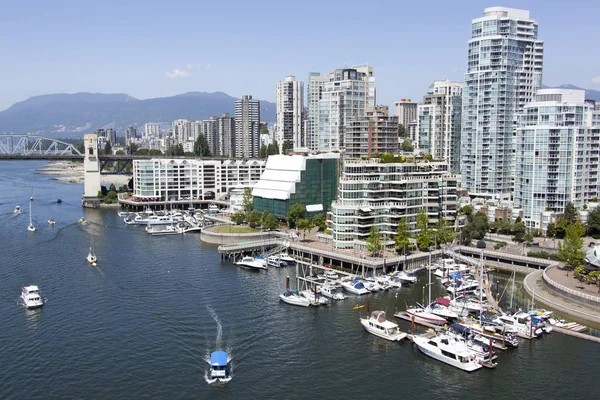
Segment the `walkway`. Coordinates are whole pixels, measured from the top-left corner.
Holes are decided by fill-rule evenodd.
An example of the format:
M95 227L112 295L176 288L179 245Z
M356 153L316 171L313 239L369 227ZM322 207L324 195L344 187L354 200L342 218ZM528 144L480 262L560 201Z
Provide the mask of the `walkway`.
M573 271L562 270L558 268L551 268L547 270L547 275L550 279L559 284L568 288L579 292L585 294L597 297L600 297L598 286L599 285L583 283L574 277Z

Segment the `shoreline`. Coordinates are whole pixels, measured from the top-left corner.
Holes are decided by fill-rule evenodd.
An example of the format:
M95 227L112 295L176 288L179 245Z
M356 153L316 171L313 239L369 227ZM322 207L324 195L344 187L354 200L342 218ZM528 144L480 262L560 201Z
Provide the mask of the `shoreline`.
M58 160L49 161L44 167L36 170L36 173L43 175L49 175L51 180L75 184L84 184L85 180L83 167L83 163L79 162ZM112 183L117 187L127 185L132 176L125 174L115 174L113 175L101 175L101 184L108 187Z

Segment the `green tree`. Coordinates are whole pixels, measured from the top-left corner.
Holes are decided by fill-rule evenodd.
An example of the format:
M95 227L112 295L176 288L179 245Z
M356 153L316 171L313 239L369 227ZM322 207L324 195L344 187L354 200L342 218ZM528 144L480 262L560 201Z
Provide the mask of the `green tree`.
M117 190L114 184L115 183L111 183L109 187L109 192L111 191L116 192Z
M118 194L115 192L117 191L110 190L104 198L104 203L109 204L114 203L118 198Z
M575 223L577 220L577 212L572 202L568 202L565 207L564 213L562 219L566 220L569 223Z
M296 226L296 222L300 219L304 219L306 215L306 208L303 204L295 203L290 206L287 216L287 218L290 228L292 228Z
M370 230L370 234L366 241L367 245L367 251L372 255L370 256L375 256L379 254L379 252L383 249L383 245L378 228L374 224Z
M248 213L253 210L253 205L252 188L248 187L244 189L244 191L241 208L242 208L242 212L247 213Z
M512 229L513 237L513 241L518 242L523 242L525 238L526 231L526 227L523 221L518 221L513 225Z
M600 233L600 207L599 207L589 212L587 222L587 226L588 234L592 235Z
M82 141L77 144L76 149L82 154L86 153L85 152L85 147L83 142Z
M245 220L245 216L246 214L241 210L237 211L239 212L234 213L231 217L231 221L239 225L243 224Z
M210 157L211 153L208 141L206 137L202 134L200 134L196 140L194 144L194 155L198 157Z
M438 222L437 231L437 241L439 244L452 243L455 237L455 234L450 223L447 219L440 215Z
M477 212L473 218L473 219L466 224L463 228L461 232L461 244L466 245L470 245L473 240L482 240L485 236L489 229L489 223L487 215L481 212Z
M138 149L132 154L142 156L149 155L149 149L145 148L140 148L142 149Z
M318 227L318 232L322 232L326 230L327 228L326 218L324 214L320 213L316 215L315 215L313 219L313 221L316 227Z
M414 148L412 144L409 140L404 140L401 144L401 150L405 152L410 152L414 151Z
M108 141L107 141L104 148L104 154L108 155L112 155L112 147L110 142Z
M314 226L312 219L308 218L302 218L297 220L296 221L296 225L297 229L303 232L304 241L306 236L307 231L310 231Z
M433 231L429 226L429 218L425 210L426 209L421 209L418 214L416 220L416 224L419 231L416 240L418 245L420 249L427 249L434 244L434 235Z
M410 230L410 226L407 221L405 217L402 217L398 223L396 236L394 238L396 245L396 252L400 253L411 249L412 245L410 241L412 234Z
M459 215L464 215L468 216L472 215L473 211L473 207L469 205L466 205L459 209Z
M115 153L115 155L124 155L126 154L125 151L120 149L121 150L117 150Z
M275 139L273 143L268 145L267 150L267 155L275 155L279 154L279 146L277 141Z
M563 243L559 243L558 248L559 259L569 267L574 268L584 263L585 252L583 249L583 244L584 242L582 237L586 230L580 222L577 222L569 225L566 229L565 237Z
M130 143L128 147L127 145L127 154L135 154L139 147L138 146L138 145L134 143Z
M247 212L245 218L247 223L253 228L261 222L261 214L255 210L251 210L253 211Z
M292 144L289 140L285 140L283 143L282 148L282 154L286 154L293 149L293 145Z
M261 158L266 158L267 156L267 147L266 145L262 145L260 149L259 156Z
M406 132L405 128L403 124L399 124L398 127L398 136L402 138L404 138L406 134Z
M571 225L571 223L567 220L563 218L561 218L556 225L556 237L559 238L564 238L566 234L566 230L569 225Z
M261 224L263 228L263 229L267 230L276 229L279 227L279 222L276 217L272 214L265 210L262 215L261 220Z
M266 125L261 124L260 131L260 133L261 135L266 134L268 135L269 133L268 129Z
M157 149L152 149L147 152L147 155L153 156L158 155L163 155L162 151Z

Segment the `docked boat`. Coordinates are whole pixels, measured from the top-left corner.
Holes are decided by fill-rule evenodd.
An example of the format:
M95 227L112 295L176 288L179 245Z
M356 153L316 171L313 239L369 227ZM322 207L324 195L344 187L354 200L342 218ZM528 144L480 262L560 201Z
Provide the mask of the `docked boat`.
M325 279L331 280L334 281L339 279L341 277L333 270L326 270L324 274Z
M15 207L13 211L14 214L20 214L22 211L21 207L18 205L16 206Z
M32 218L32 212L31 201L29 204L29 224L27 228L28 231L30 232L34 232L36 231L36 227L33 225Z
M304 307L310 306L310 300L300 295L297 291L293 291L288 289L283 293L279 295L280 299L286 303L293 305Z
M334 300L342 300L348 298L342 292L338 291L337 287L334 285L322 285L320 291L321 295L325 296Z
M320 305L326 305L330 303L329 299L323 296L322 296L318 293L316 293L312 290L304 290L300 292L300 295L309 300L310 304L317 306Z
M448 320L449 319L457 320L459 317L459 315L448 307L451 300L439 297L434 301L436 302L431 303L428 307L431 313L441 317Z
M544 332L541 327L535 326L530 316L526 313L519 312L513 315L501 315L496 318L493 321L504 327L507 331L512 332L523 334L533 338L541 336Z
M248 269L256 270L267 269L267 266L260 261L256 260L254 257L248 256L244 256L241 261L235 263L237 266Z
M469 324L463 323L459 324L471 329L475 333L487 340L492 340L494 345L501 348L510 347L518 347L519 342L516 336L515 332L508 331L501 325L491 323L482 325L472 320Z
M415 283L417 282L417 278L415 275L408 273L404 271L396 271L390 276L394 278L395 278L404 283L411 284Z
M569 322L563 319L557 320L559 319L549 318L548 323L552 326L565 329L570 330L577 332L583 332L587 331L588 328L585 326L575 322Z
M287 264L281 260L278 256L269 256L267 259L267 263L269 266L280 267L285 267Z
M284 252L279 255L279 259L283 261L288 264L292 264L296 262L296 260L287 253L285 252Z
M425 308L418 305L417 306L407 309L406 313L410 318L414 318L415 322L423 322L436 325L443 325L447 323L447 320L444 318L431 312L430 308Z
M384 287L377 282L374 278L364 278L363 283L366 289L370 291L371 292L375 292L384 290Z
M366 289L362 281L357 280L354 280L350 281L343 281L341 284L344 290L345 290L353 294L360 295L368 294L370 291Z
M407 335L406 333L400 331L397 324L386 319L386 313L383 311L373 311L369 318L361 318L360 321L366 331L376 336L392 341L399 341L404 339Z
M210 362L210 366L208 382L212 384L218 382L229 382L232 378L228 364L228 354L224 351L219 350L211 353Z
M424 336L414 336L413 339L419 350L428 356L467 372L471 372L482 368L482 365L477 362L473 353L469 350L464 342L459 339L447 334L440 334L442 335L432 337Z
M451 324L447 332L451 335L453 334L463 339L468 349L472 351L476 358L480 362L487 362L494 361L497 357L495 351L489 347L489 340L487 344L484 338L468 327L460 324ZM491 361L490 358L490 352L491 354Z
M90 246L88 254L86 258L87 262L93 266L96 266L97 264L97 258L95 254L94 254L92 249Z
M449 307L460 315L463 315L464 312L478 313L484 311L488 304L471 296L461 295L451 300Z
M33 309L43 307L45 299L41 296L40 289L35 284L30 286L26 286L22 288L21 296L21 300L25 307L29 309Z
M216 204L212 203L208 205L208 213L211 214L217 213L219 212L219 208Z
M55 220L53 219L49 219L48 222L48 224L52 226L56 224Z

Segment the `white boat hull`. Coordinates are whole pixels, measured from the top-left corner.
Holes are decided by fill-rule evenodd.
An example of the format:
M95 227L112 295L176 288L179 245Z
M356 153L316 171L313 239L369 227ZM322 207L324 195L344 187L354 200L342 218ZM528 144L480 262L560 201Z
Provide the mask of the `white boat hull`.
M367 332L384 339L391 341L400 341L406 338L407 334L403 332L399 332L395 334L391 335L386 334L386 333L381 331L381 329L378 329L369 325L368 319L361 318L361 323Z
M432 313L426 312L418 312L413 309L409 309L405 312L410 318L414 317L415 322L423 322L431 324L439 325L443 325L447 323L447 320L439 316Z
M288 304L298 306L305 307L309 307L311 302L307 299L303 297L295 295L291 296L285 296L284 294L280 294L279 296L281 300Z
M473 359L466 363L462 363L455 359L450 358L430 349L430 345L427 345L428 339L417 337L412 338L421 352L430 357L447 364L465 371L470 372L474 371L483 367Z

